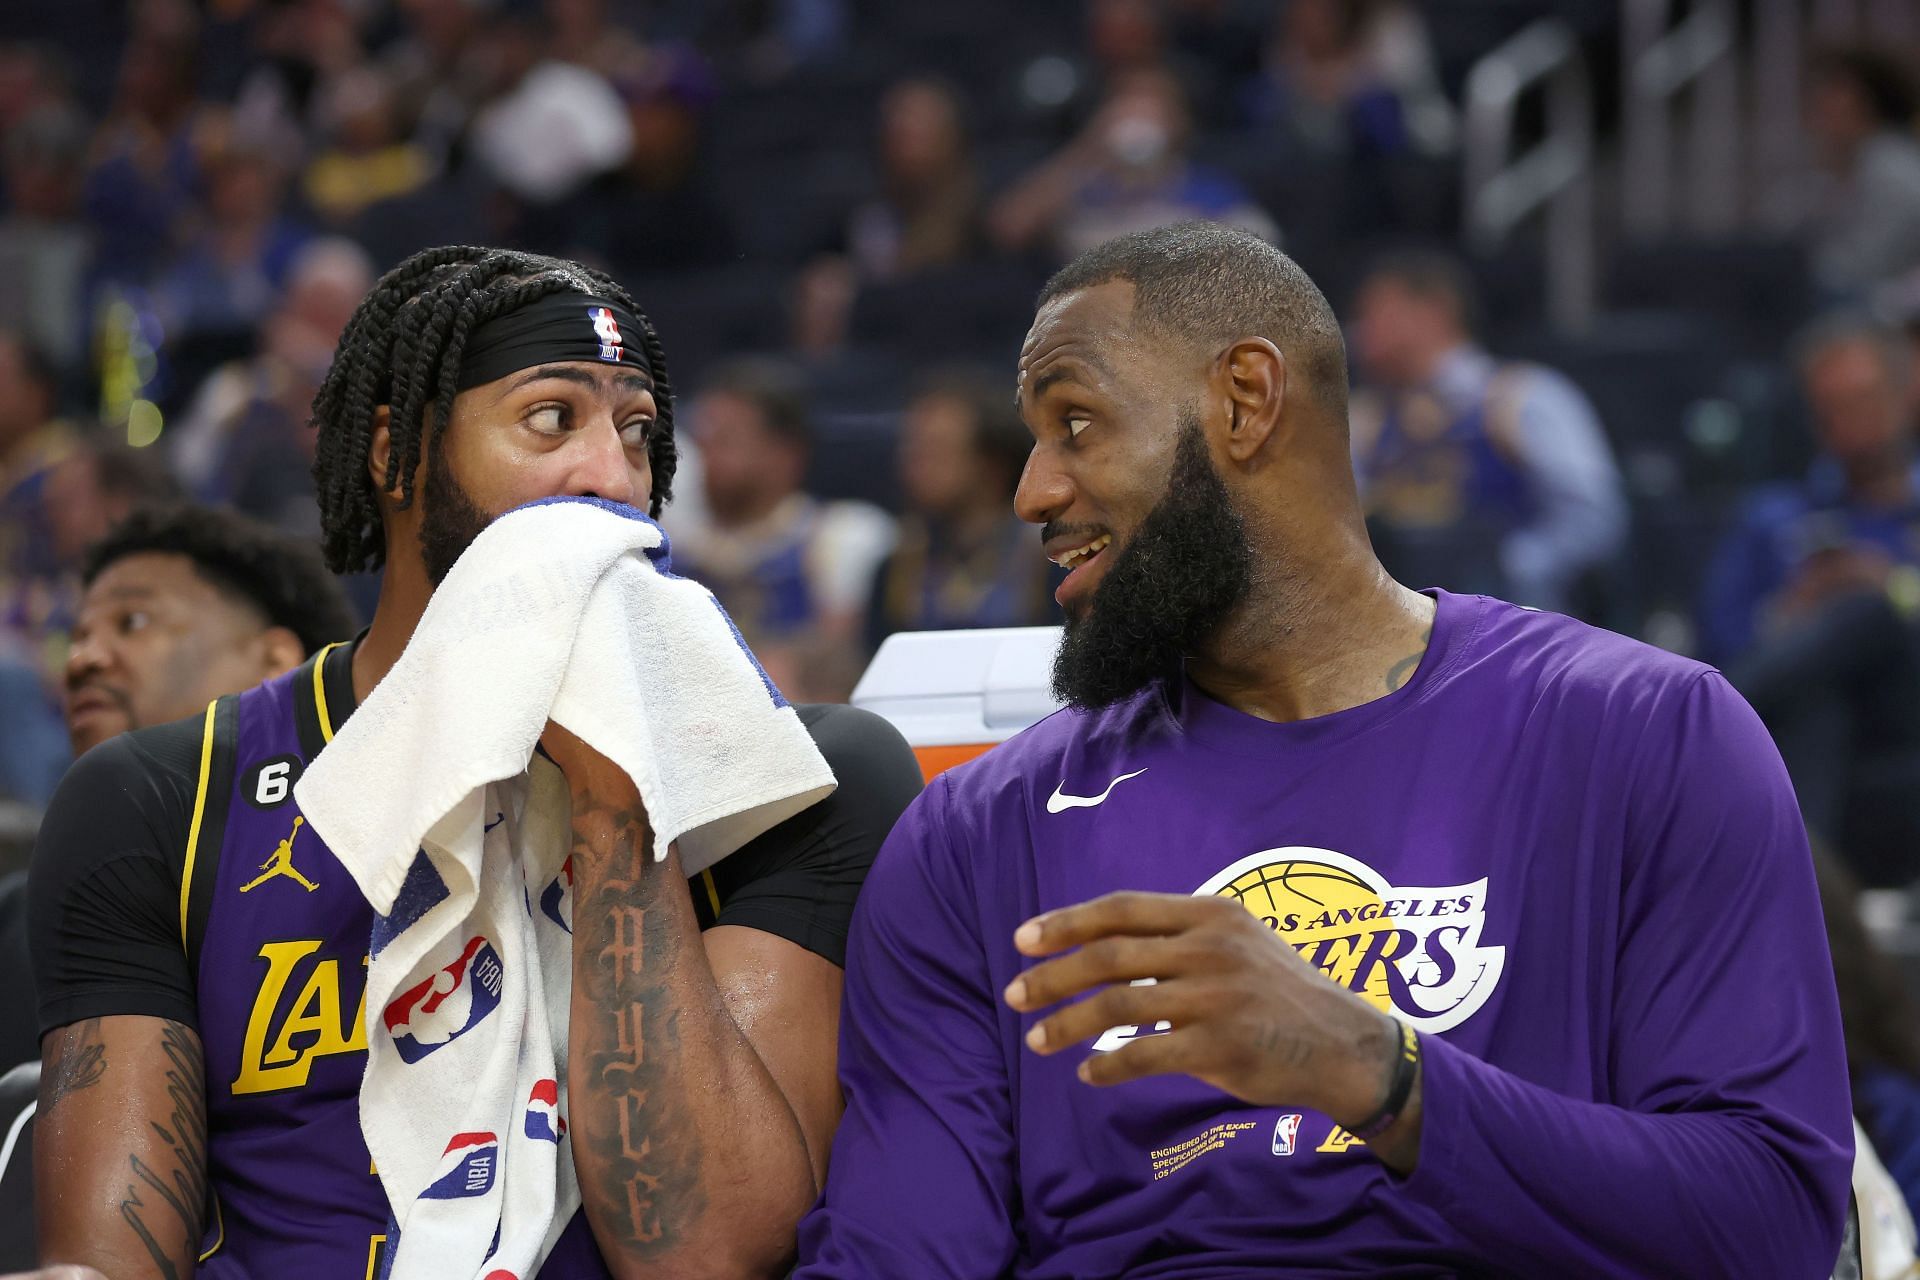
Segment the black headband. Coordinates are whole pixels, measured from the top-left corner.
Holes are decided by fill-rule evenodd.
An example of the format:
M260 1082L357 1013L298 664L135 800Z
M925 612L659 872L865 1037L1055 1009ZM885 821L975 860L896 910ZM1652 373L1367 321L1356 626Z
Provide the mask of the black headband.
M638 368L654 379L643 345L641 320L621 304L575 292L549 295L480 323L467 338L456 384L461 391L543 364L578 361L594 361Z

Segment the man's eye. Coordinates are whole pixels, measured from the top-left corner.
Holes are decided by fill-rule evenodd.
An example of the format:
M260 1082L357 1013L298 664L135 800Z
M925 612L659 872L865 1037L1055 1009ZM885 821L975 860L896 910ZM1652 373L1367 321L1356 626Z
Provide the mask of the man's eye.
M526 419L527 425L538 432L552 434L558 433L564 429L564 411L560 405L541 405L531 410Z
M1090 418L1083 416L1071 416L1066 421L1071 437L1078 437L1085 428L1090 425Z
M631 420L624 424L621 430L623 441L628 447L646 447L650 442L655 420L650 417L640 417Z
M120 629L123 634L130 633L143 629L150 623L150 616L143 611L135 610L123 615L120 622Z

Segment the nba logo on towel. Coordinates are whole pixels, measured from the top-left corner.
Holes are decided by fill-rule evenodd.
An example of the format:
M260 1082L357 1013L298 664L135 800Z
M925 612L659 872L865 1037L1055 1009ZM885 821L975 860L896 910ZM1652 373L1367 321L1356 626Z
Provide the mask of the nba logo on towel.
M623 352L623 338L616 319L609 307L589 307L588 314L600 342L598 357L604 361L617 363L621 361Z
M528 1138L558 1143L566 1131L566 1122L558 1112L557 1081L553 1079L540 1079L532 1086L525 1121L525 1133Z
M485 936L475 936L468 941L458 958L388 1004L383 1013L383 1021L403 1061L412 1064L453 1041L480 1022L500 1004L504 973L498 953Z
M436 1179L421 1193L420 1198L441 1200L467 1198L486 1194L493 1186L499 1151L496 1135L490 1132L456 1134L448 1145L439 1165Z
M540 897L540 910L555 924L570 933L570 921L573 903L573 877L571 856L563 862L556 878L544 889Z
M1289 1156L1294 1153L1297 1135L1303 1118L1301 1113L1289 1113L1279 1117L1273 1133L1272 1144L1272 1153L1276 1156Z

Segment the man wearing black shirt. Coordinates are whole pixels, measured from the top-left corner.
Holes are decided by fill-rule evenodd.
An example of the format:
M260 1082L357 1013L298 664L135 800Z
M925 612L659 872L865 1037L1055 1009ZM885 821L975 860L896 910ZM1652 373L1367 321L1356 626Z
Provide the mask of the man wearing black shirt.
M613 281L573 264L495 250L446 249L418 254L387 275L355 315L315 406L320 494L329 563L340 571L386 565L374 622L361 638L190 720L123 735L77 765L51 806L36 855L33 935L45 1039L37 1156L44 1261L93 1265L110 1276L372 1275L379 1266L387 1209L356 1121L365 1050L364 963L373 914L297 810L291 782L401 654L436 585L491 516L544 496L591 496L660 509L674 465L670 387L653 331ZM920 781L909 751L882 721L848 708L801 710L840 784L835 793L689 882L673 853L659 864L632 780L552 724L541 742L572 789L575 984L569 1037L567 1121L584 1204L540 1272L547 1277L777 1274L792 1250L794 1225L815 1196L839 1108L834 1047L846 923L867 863ZM645 962L606 979L622 922L645 933ZM231 952L237 933L255 972L202 963L210 936ZM268 811L281 845L228 840L229 828L255 827Z

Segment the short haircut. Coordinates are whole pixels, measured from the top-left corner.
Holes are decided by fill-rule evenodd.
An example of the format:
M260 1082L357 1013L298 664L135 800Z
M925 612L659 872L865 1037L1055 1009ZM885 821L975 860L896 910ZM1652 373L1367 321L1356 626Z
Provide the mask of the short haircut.
M976 452L1017 479L1034 442L1015 405L1006 394L1004 378L983 367L955 365L935 369L915 384L912 398L914 402L934 397L949 398L963 405L972 419L972 445Z
M1865 313L1852 311L1837 311L1817 318L1795 336L1792 346L1795 367L1804 374L1814 361L1833 349L1846 346L1866 346L1878 356L1892 386L1903 389L1913 375L1913 352L1910 344L1900 330Z
M1441 250L1409 248L1382 254L1370 262L1363 276L1362 288L1378 281L1389 281L1420 298L1441 301L1451 307L1463 330L1471 334L1480 330L1480 307L1476 287L1464 263L1456 256Z
M270 624L294 632L308 655L329 643L351 638L358 626L338 580L326 570L316 547L226 509L180 504L140 508L86 552L82 583L90 586L109 566L128 557L145 553L184 555L203 579L227 596L258 611Z
M810 397L805 373L791 363L774 357L750 356L729 359L710 368L702 381L701 394L731 394L755 406L768 430L779 439L805 449L812 445Z
M1087 251L1056 273L1043 288L1036 303L1039 308L1066 294L1121 280L1134 284L1133 322L1147 333L1217 350L1249 336L1272 341L1305 376L1326 407L1344 415L1347 387L1345 348L1338 321L1324 294L1293 260L1253 234L1217 223L1190 221L1116 237Z
M1911 127L1920 108L1920 93L1909 68L1901 59L1878 49L1862 47L1831 47L1814 54L1811 73L1816 80L1836 80L1848 82L1861 94L1880 125L1904 130Z

